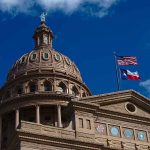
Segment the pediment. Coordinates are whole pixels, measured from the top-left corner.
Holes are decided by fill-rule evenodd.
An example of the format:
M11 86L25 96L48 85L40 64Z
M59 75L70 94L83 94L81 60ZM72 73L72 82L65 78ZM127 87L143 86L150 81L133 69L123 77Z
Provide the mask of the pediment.
M114 103L108 105L102 106L101 105L101 109L107 110L115 112L123 113L124 114L133 115L137 116L142 117L150 118L150 111L149 111L145 109L144 110L144 106L141 106L137 103L132 102L130 101L126 101L124 102L116 103L112 104Z
M108 111L117 112L124 114L132 115L141 117L150 118L150 99L147 98L133 90L128 90L126 91L122 91L105 94L100 95L87 98L81 100L84 101L92 103L97 104L101 107L99 108L105 110L106 113Z

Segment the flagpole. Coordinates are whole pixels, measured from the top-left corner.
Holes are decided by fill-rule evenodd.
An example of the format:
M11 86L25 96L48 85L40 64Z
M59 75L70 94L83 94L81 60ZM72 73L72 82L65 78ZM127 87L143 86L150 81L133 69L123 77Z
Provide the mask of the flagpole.
M114 57L115 63L116 73L117 85L117 89L119 92L120 88L120 83L119 74L117 61L116 54L116 52L114 52Z

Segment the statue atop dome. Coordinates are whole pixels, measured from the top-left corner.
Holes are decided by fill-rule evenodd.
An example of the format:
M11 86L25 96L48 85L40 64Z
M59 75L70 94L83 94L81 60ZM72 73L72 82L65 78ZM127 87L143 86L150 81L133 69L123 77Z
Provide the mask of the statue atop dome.
M35 41L35 47L36 49L41 48L47 47L52 48L52 46L53 34L51 30L46 24L46 19L47 13L45 12L43 12L40 16L41 21L40 24L36 29L34 33L33 37Z
M45 22L47 14L48 13L44 13L44 12L40 15L41 21L41 22Z

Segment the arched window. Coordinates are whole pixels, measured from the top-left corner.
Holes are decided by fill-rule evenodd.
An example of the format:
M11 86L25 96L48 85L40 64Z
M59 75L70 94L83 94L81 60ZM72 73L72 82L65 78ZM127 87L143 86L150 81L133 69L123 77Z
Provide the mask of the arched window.
M66 85L62 82L61 82L58 87L58 91L63 93L67 93L67 89Z
M37 86L35 82L30 82L29 85L29 92L33 92L37 91Z
M7 91L5 97L7 99L11 97L11 92L9 91Z
M52 91L52 86L50 82L46 81L44 83L44 91Z
M17 86L16 89L16 94L20 94L19 95L23 93L23 88L20 84L20 86Z
M79 96L79 92L77 88L74 86L72 89L72 94L75 96Z
M86 93L84 91L82 94L82 97L86 97Z

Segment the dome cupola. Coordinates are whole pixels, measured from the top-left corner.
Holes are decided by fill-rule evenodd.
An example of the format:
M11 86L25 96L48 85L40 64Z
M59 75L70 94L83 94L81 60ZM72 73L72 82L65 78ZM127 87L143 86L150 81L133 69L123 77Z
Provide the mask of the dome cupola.
M40 26L36 29L34 34L33 37L35 41L35 48L38 49L38 48L47 47L51 48L52 46L52 44L53 34L51 30L46 24L46 19L45 21L46 14L43 13L40 17L41 18L41 22Z

